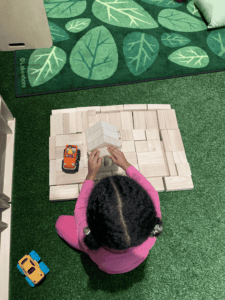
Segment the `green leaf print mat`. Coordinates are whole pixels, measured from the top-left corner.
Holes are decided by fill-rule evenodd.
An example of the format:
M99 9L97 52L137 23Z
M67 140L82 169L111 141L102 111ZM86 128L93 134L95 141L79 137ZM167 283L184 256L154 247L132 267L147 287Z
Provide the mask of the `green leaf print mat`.
M224 71L225 65L225 28L213 29L208 29L206 21L192 1L178 3L173 0L50 0L44 0L45 8L53 41L53 47L47 48L15 51L16 81L16 97L20 97L33 95L68 91L105 86L133 83L214 72Z

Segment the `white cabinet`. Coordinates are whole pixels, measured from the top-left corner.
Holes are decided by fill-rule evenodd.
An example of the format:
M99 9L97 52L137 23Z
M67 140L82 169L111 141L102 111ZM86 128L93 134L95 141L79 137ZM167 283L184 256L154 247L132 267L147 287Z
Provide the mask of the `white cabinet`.
M9 283L10 261L10 254L11 232L11 204L12 190L13 168L14 152L15 130L15 126L16 120L11 113L3 99L0 94L0 300L9 300Z

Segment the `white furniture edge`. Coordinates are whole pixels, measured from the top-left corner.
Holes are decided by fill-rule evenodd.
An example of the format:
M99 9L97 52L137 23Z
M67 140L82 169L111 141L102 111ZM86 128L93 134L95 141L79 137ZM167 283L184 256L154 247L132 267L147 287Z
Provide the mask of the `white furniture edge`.
M9 289L10 267L10 257L11 235L11 218L12 208L10 203L10 207L2 212L2 221L8 224L8 227L1 232L0 256L0 300L9 300ZM10 198L12 202L13 167L14 157L15 131L16 120L15 117L13 121L8 121L8 125L14 134L7 134L6 145L5 167L4 174L4 180L3 193Z

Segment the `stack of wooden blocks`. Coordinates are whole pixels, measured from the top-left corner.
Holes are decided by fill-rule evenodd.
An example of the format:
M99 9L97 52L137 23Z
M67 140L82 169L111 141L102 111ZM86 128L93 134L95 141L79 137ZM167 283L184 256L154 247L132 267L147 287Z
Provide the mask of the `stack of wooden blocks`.
M126 176L126 172L111 161L106 155L111 155L107 150L106 145L110 144L115 146L123 152L128 162L136 168L152 185L158 192L167 191L189 190L194 188L189 164L186 155L176 117L175 111L170 105L160 104L128 104L124 105L87 107L57 110L53 110L50 119L49 158L50 180L49 178L50 192L50 201L58 201L73 200L77 198L88 173L88 159L90 152L96 148L100 149L100 156L104 156L100 169L96 177L95 184L104 177L118 174ZM81 153L78 172L74 174L67 174L62 171L62 163L64 150L67 145L77 145ZM98 135L94 134L98 129ZM98 121L101 127L97 126ZM92 140L95 135L96 140ZM110 134L110 129L113 133Z

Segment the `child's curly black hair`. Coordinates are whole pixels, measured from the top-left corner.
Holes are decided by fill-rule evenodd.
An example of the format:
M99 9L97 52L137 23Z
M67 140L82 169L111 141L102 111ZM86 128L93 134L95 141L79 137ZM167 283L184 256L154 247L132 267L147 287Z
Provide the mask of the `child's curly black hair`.
M148 194L136 181L125 175L115 175L101 179L95 186L89 198L87 209L87 222L91 233L84 238L84 242L89 249L96 250L102 247L108 247L109 249L124 250L141 244L148 239L156 224L162 225L161 219L156 216L155 208L150 196ZM159 236L162 233L156 233L155 237Z

